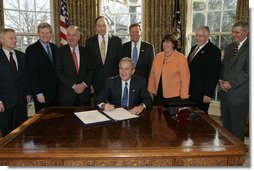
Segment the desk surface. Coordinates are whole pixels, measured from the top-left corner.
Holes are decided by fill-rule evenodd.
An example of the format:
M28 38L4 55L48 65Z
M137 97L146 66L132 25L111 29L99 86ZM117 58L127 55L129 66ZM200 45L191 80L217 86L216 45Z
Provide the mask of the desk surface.
M194 121L189 121L185 123L178 122L165 113L162 107L155 107L145 112L138 118L129 120L91 126L86 126L72 113L87 110L89 108L75 107L52 107L43 110L38 114L28 120L0 141L0 165L30 166L33 165L41 166L45 165L54 166L54 165L63 166L84 165L89 166L123 166L138 165L142 166L153 165L163 166L182 165L242 165L247 149L246 145L227 131L206 115L200 111L196 111L198 119Z

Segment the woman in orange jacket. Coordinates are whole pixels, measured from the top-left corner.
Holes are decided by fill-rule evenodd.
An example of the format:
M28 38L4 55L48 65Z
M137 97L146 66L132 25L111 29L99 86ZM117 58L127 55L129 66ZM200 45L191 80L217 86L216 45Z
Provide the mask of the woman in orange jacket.
M166 34L163 38L161 43L162 45L163 51L157 54L154 59L151 70L148 83L148 90L153 98L155 105L163 105L169 101L173 101L176 99L187 99L189 96L189 92L190 74L187 60L184 55L176 50L177 46L177 41L173 35Z

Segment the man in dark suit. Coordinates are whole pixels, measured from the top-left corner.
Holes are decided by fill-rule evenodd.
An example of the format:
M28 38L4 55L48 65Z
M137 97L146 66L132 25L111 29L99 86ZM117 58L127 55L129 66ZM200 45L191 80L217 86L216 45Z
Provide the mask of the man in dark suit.
M135 23L129 26L129 32L131 39L131 41L127 42L124 45L123 43L121 54L122 52L122 57L131 57L134 62L135 62L135 52L137 56L137 60L135 64L135 71L134 75L138 75L141 76L146 79L147 83L148 81L148 80L152 64L154 56L154 47L150 43L142 41L141 38L141 28L140 24L136 23ZM137 48L137 54L135 51Z
M3 29L0 33L0 40L2 47L0 50L0 79L1 77L0 86L0 127L3 137L9 133L20 124L27 119L27 103L30 99L28 95L29 93L28 89L28 85L25 62L25 58L24 53L14 49L16 46L16 37L14 29Z
M87 40L86 45L88 52L93 64L94 70L94 75L92 84L92 88L94 92L95 97L97 96L99 92L103 89L104 83L106 78L114 76L118 74L118 64L121 58L121 53L120 55L122 42L120 38L113 35L108 32L109 28L108 27L108 19L103 16L98 16L95 22L96 24L97 35L96 35L91 38Z
M60 105L70 105L79 106L90 105L90 100L91 96L90 92L90 88L93 76L93 68L89 57L87 53L85 48L78 45L78 41L80 40L80 32L78 27L73 25L68 27L67 32L67 40L68 44L61 47L57 49L56 56L56 68L59 81L58 86L58 101Z
M47 23L40 23L38 26L38 34L39 40L33 44L27 47L25 54L26 54L26 59L28 71L28 76L31 90L34 101L35 109L36 113L41 109L46 107L56 105L57 81L57 76L55 68L55 55L57 47L56 45L50 42L52 35L52 27Z
M231 32L234 42L228 45L225 49L224 57L222 61L222 72L220 80L219 86L221 90L221 107L223 126L232 133L236 136L242 140L244 140L244 130L246 121L249 111L249 37L248 39L249 31L249 25L247 21L238 21L232 26L232 30Z
M220 49L209 41L209 37L210 33L209 27L203 26L197 28L195 37L196 41L196 45L192 47L188 57L189 66L191 79L190 80L190 87L189 89L190 99L196 102L198 107L206 113L208 114L209 105L211 100L214 95L215 89L217 85L219 78L221 67L221 53Z
M129 108L132 114L137 114L141 113L144 109L152 107L152 99L148 92L146 84L145 79L139 76L133 75L135 69L135 65L133 61L128 57L126 57L120 60L119 67L119 76L117 76L106 79L105 85L103 89L98 96L97 105L103 109L103 110L107 111L111 110L115 108L115 106L120 106L124 107Z

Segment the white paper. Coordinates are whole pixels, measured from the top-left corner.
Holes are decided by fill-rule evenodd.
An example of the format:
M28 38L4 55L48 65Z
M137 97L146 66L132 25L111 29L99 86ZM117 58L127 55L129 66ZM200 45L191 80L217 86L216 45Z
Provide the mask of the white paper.
M130 113L129 111L123 108L116 108L110 111L102 111L110 117L115 120L124 120L133 118L137 118L139 116Z
M109 121L111 120L105 116L98 111L96 110L92 110L90 111L76 112L74 113L83 123L88 124L100 122Z

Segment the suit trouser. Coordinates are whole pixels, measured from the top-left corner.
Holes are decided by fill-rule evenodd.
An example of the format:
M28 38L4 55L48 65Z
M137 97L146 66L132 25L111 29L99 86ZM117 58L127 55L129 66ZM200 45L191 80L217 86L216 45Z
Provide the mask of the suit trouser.
M224 127L237 137L244 141L244 131L246 122L246 118L249 110L249 104L248 100L239 101L239 99L233 99L230 95L229 93L222 93L221 98L221 110L223 125Z
M16 111L16 108L14 107L5 107L5 108L4 112L0 112L0 128L2 132L3 137L4 136L11 132L14 128L14 115Z

